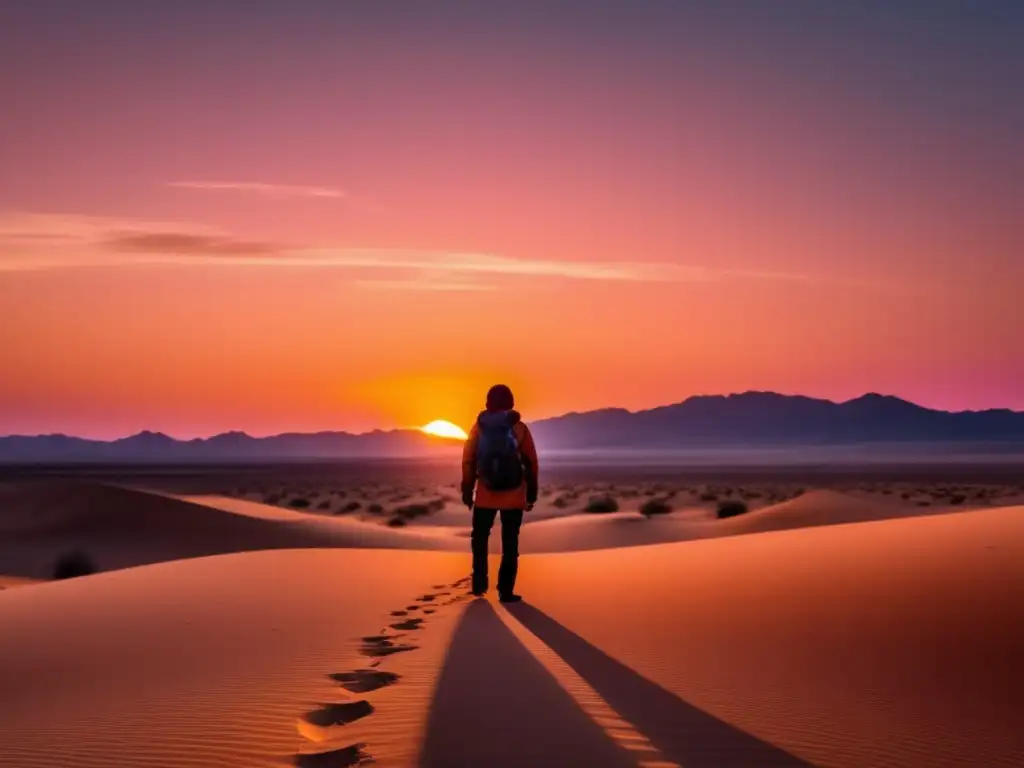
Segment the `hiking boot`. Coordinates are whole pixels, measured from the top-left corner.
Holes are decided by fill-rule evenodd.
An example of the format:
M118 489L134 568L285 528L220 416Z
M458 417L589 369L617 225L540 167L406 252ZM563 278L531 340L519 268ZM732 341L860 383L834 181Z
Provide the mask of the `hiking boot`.
M499 601L503 603L517 603L522 601L522 596L512 593L505 593L499 595Z

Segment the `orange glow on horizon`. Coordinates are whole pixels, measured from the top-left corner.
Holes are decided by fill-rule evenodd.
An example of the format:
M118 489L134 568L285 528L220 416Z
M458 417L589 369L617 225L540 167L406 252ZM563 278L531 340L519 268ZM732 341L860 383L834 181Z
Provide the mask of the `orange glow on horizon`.
M466 440L468 436L464 429L453 423L445 420L435 420L424 426L420 430L429 435L451 439Z

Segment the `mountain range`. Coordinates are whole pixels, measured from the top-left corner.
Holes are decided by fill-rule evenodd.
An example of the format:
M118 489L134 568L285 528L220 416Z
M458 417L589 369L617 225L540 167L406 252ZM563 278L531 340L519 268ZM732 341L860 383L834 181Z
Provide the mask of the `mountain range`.
M896 397L870 393L842 403L822 399L765 392L750 392L721 396L694 396L680 403L633 412L615 407L529 422L540 451L658 450L745 447L794 447L910 443L995 443L1024 445L1024 413L1005 409L951 412L926 408ZM422 457L450 453L458 444L410 429L353 434L344 432L294 433L256 438L241 432L229 432L202 439L179 440L164 434L147 431L112 441L92 440L62 435L16 436L0 437L0 463L123 462L199 462L406 457Z

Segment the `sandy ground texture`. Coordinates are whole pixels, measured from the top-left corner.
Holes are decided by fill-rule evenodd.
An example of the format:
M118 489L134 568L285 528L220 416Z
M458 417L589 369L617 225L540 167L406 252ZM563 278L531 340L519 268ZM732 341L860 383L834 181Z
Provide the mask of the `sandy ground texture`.
M748 512L721 520L716 513L725 489L692 488L678 506L648 518L630 506L671 491L664 488L613 489L628 501L613 513L564 513L524 526L522 562L519 588L527 602L511 606L468 597L465 525L390 525L350 514L327 515L221 496L181 498L85 482L47 481L0 485L0 608L0 766L354 766L641 766L648 768L735 766L1011 766L1024 764L1024 655L1024 506L966 509L963 489L930 488L927 508L898 488L803 489L745 490ZM69 548L88 553L106 573L45 582L56 554Z

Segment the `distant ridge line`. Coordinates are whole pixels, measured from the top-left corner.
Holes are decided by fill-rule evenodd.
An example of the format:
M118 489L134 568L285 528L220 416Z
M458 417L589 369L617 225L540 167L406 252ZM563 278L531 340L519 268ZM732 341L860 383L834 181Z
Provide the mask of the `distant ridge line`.
M969 442L1024 443L1024 413L1004 408L969 411L947 411L927 408L894 396L870 393L842 402L799 395L752 391L725 395L695 395L680 402L636 411L610 407L529 422L541 450L658 450L680 448L746 446L800 446L908 442ZM240 431L229 431L206 438L179 439L149 430L115 440L95 440L59 434L0 437L0 462L187 461L416 457L450 453L458 443L427 435L415 429L377 430L358 434L341 431L293 432L257 438Z

